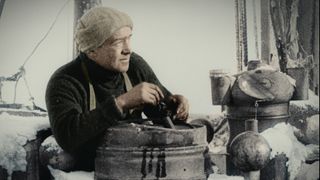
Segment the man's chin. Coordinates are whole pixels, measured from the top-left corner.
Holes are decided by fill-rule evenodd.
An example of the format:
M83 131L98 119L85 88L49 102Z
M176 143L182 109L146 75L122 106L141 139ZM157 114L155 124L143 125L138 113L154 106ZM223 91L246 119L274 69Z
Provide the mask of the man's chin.
M123 66L119 68L119 72L123 73L128 71L129 67L129 65L124 65L126 66Z

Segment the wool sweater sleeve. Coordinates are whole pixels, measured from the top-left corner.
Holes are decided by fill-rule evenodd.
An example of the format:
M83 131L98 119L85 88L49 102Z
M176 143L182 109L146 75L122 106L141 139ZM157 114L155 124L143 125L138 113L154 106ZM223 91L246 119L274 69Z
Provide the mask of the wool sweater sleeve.
M162 91L165 97L166 98L167 98L171 95L172 95L170 91L164 86L162 84L159 80L154 72L147 62L140 56L135 53L131 55L134 56L136 61L135 61L134 65L138 70L138 76L140 76L139 79L141 79L146 82L152 83L158 86ZM146 106L143 111L147 116L147 117L151 118L158 117L160 112L159 113L159 108L156 106Z
M96 109L88 111L87 94L80 82L69 76L65 75L60 77L54 77L49 81L46 92L46 100L50 122L54 136L61 147L68 152L76 152L79 148L105 131L109 127L116 124L118 119L122 119L122 115L116 106L114 97L110 96L106 97L105 101L97 105Z
M135 61L133 64L137 69L139 73L138 74L140 80L147 82L152 83L160 87L160 88L166 97L171 95L171 92L164 86L162 84L157 77L153 70L150 66L142 57L135 53L133 53L132 56L134 57Z

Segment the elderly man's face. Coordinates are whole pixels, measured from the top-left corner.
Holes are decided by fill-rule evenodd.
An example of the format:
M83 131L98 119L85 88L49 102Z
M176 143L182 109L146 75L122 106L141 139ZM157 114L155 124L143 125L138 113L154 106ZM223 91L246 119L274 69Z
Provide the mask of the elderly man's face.
M106 69L113 71L120 72L125 72L128 70L129 66L129 62L131 51L130 40L132 35L132 31L130 27L123 27L114 33L113 36L106 40L103 45L92 52L88 53L89 57L90 58L98 64Z

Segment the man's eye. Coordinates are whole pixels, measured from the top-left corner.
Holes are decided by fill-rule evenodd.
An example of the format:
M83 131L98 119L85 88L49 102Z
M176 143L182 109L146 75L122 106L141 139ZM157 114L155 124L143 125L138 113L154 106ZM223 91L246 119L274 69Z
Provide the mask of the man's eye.
M122 43L122 40L116 40L118 41L115 41L111 44L115 45L118 45Z

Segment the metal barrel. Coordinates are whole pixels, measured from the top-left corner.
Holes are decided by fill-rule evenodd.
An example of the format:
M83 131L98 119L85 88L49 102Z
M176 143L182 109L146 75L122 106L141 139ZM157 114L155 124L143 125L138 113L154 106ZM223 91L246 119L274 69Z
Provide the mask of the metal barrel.
M95 161L95 180L122 180L126 179L135 180L147 179L145 180L161 179L182 180L184 179L205 180L207 176L205 165L208 155L206 137L206 128L203 126L184 126L176 125L176 129L171 129L153 126L129 124L108 129L106 133L102 145L97 149L97 153Z
M136 180L147 179L145 180L164 179L187 179L202 180L207 179L204 170L204 156L205 146L188 146L186 147L174 147L168 148L162 147L158 148L140 147L131 147L127 148L115 147L111 147L99 148L97 152L96 166L95 173L95 179L102 180L107 180L111 179L116 180L121 180L125 179Z
M261 132L279 123L287 121L290 115L289 114L289 102L285 103L273 104L259 105L259 106L257 110L257 115L255 115L257 109L253 106L224 106L230 129L230 141L237 135L245 131L245 120L252 119L257 119L259 124L258 128L258 132Z
M265 130L274 126L279 123L283 122L287 122L290 115L289 112L289 102L284 103L272 104L260 104L258 110L253 106L235 106L233 105L223 106L226 111L226 116L228 120L230 130L230 134L229 141L227 146L227 150L229 153L229 146L232 140L239 134L245 131L245 121L249 119L258 119L258 131L259 133ZM226 166L228 175L240 175L242 172L234 166L229 156L227 156Z

